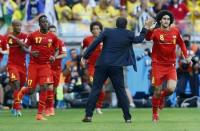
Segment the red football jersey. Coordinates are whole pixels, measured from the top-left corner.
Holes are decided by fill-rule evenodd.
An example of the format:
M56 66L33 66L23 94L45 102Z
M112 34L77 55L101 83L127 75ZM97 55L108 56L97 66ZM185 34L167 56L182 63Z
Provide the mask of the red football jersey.
M7 42L5 37L1 35L0 36L0 47L3 51L6 50L7 50ZM4 55L0 53L0 62L2 60L3 56Z
M66 48L63 41L59 39L58 39L59 53L59 55L65 53L66 53ZM61 63L62 59L56 59L54 63L53 63L51 67L52 67L53 70L57 70L61 69Z
M149 31L146 36L146 39L149 40L153 40L152 56L152 63L169 64L175 64L176 62L176 45L178 44L180 47L182 51L184 56L187 57L187 50L184 42L181 37L178 29L174 27L172 27L168 29L170 30L162 30L161 28L157 28L152 31Z
M100 54L102 50L102 43L101 45L100 43L91 55L88 60L88 63L87 64L95 65L96 62L98 57L99 57ZM95 39L94 36L90 36L86 37L83 41L82 46L83 49L89 47L89 46L93 41Z
M8 63L9 64L15 64L24 66L25 64L25 56L26 54L18 43L13 38L9 37L7 39L9 47ZM14 37L18 37L17 38L25 43L27 42L27 34L23 33L21 33L16 36Z
M58 48L58 40L57 35L56 37L53 33L49 32L46 34L44 34L39 31L36 31L32 33L28 36L28 40L27 45L31 46L31 51L39 51L39 56L37 57L30 56L30 63L36 63L41 64L50 63L49 57L50 59L50 57L53 53L51 48L55 49Z

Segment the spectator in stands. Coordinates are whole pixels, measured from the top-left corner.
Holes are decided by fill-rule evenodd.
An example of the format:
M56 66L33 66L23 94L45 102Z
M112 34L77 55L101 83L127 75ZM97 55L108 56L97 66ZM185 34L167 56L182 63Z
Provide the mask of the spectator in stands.
M122 6L120 9L120 16L123 17L127 18L128 23L127 26L128 31L129 30L133 30L135 26L136 22L130 15L129 16L125 6Z
M92 15L93 11L92 7L89 5L89 0L81 0L81 3L79 3L75 4L72 8L72 11L73 19L78 22L82 22L81 23L89 25L92 19Z
M108 0L100 0L99 3L100 4L96 6L94 10L94 15L93 20L98 21L102 23L104 27L114 27L114 23L113 20L114 22L116 18L119 14L119 11L114 8L111 4L110 2L112 1Z
M17 8L17 5L15 1L13 0L1 0L1 2L0 2L3 6L3 13L5 22L9 25L11 25L12 17L12 16L14 12Z
M179 29L180 29L181 33L184 33L184 30L188 27L187 23L189 11L185 3L181 2L179 1L181 0L171 0L169 6L168 5L168 9L174 16L175 22Z
M149 0L141 0L139 5L134 8L133 12L133 16L137 18L138 19L135 29L135 34L138 35L140 31L141 31L143 26L146 19L153 18L155 17L155 12L153 11L153 7L150 5Z
M155 0L153 1L154 7L153 5L153 10L156 14L160 11L162 10L166 10L168 6L168 2L165 0Z
M127 0L126 5L128 14L132 16L133 16L133 12L134 8L140 4L138 0Z
M13 14L12 19L13 20L23 20L24 19L25 7L26 1L24 0L16 0L16 4L18 5L16 9Z
M190 15L191 21L193 25L193 31L200 33L200 1L194 0L188 0L187 2L187 6L190 12Z
M72 12L70 7L68 7L65 0L61 0L55 5L55 9L58 17L58 22L60 23L69 22L67 21L71 20L72 16Z

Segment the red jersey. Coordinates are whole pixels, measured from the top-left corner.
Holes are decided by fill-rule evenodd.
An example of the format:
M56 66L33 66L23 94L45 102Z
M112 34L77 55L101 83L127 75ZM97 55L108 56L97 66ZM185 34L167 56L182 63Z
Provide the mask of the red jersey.
M9 47L8 63L9 64L16 64L20 66L25 66L25 56L26 54L18 43L13 38L9 37L7 39ZM27 42L27 34L23 33L21 33L16 36L14 37L18 37L17 38L25 43Z
M59 55L62 54L66 53L66 48L64 44L64 42L59 39L58 38L58 43L57 41L59 48ZM51 66L53 70L60 70L61 68L61 63L62 59L56 59L55 61Z
M53 53L51 48L55 49L58 48L58 42L57 44L58 38L53 33L49 32L46 34L44 34L39 31L36 31L32 33L28 36L28 41L27 43L30 47L31 45L31 51L39 51L39 56L37 57L30 56L30 63L34 63L43 64L50 63L49 57L50 59L50 57Z
M6 50L7 50L7 42L5 37L1 35L0 36L0 47L3 51ZM3 56L4 55L0 53L0 62L2 60Z
M102 43L101 45L100 43L91 55L88 60L88 63L87 64L95 65L96 62L98 57L99 57L100 54L102 50ZM95 39L94 36L90 36L86 37L83 41L82 46L83 49L89 47L89 46L93 41Z
M157 28L152 31L149 31L146 36L146 39L149 40L153 40L152 56L152 63L167 64L175 64L176 62L176 45L178 44L180 47L183 53L184 57L187 57L187 50L184 42L181 37L178 29L174 27L172 27L168 29L170 30L162 30L161 28Z

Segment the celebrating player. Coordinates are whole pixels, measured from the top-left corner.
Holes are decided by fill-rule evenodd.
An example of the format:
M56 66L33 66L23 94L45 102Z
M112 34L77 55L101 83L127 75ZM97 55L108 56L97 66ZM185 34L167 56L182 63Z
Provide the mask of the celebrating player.
M51 64L49 64L54 62L58 54L58 38L52 33L48 31L49 25L47 18L47 16L43 15L39 17L39 22L40 30L34 32L29 35L28 38L27 45L31 47L30 55L30 63L28 69L28 75L27 80L28 88L22 88L19 93L18 96L20 100L23 96L25 94L35 91L36 85L39 84L40 86L39 100L38 107L38 112L36 116L37 121L38 120L46 120L46 118L44 118L42 114L46 106L47 94L47 90L53 82L53 77L51 69ZM52 48L56 50L54 51L52 49ZM55 51L54 55L52 55L53 53Z
M12 24L13 32L8 35L8 41L7 39L9 46L9 50L8 63L7 67L9 74L11 85L12 86L14 90L13 95L14 99L13 108L13 112L15 116L21 116L20 107L20 101L17 96L19 91L22 86L24 86L26 79L26 67L25 56L26 54L24 50L22 44L21 46L19 41L23 41L25 44L27 41L27 34L21 32L21 28L22 24L20 21L16 20L12 22Z
M191 59L187 54L187 50L183 41L180 34L179 30L175 27L170 27L173 22L174 18L172 14L168 11L164 10L157 14L156 19L157 24L158 28L155 28L147 33L146 38L146 40L153 40L152 57L152 84L154 87L154 91L152 99L152 110L153 114L152 119L155 123L159 120L159 116L158 111L163 108L164 104L165 97L171 95L175 89L177 82L176 65L176 45L178 44L180 47L187 62L190 63ZM162 85L165 80L167 82L166 86L167 87L162 90Z
M64 42L59 39L58 40L59 54L55 59L55 63L54 61L51 65L52 72L53 74L53 78L54 84L52 84L53 88L52 87L47 90L47 97L46 110L45 112L46 116L51 116L55 115L54 106L54 98L55 94L54 92L57 87L59 83L61 72L61 62L62 58L66 57L66 48L64 44ZM56 35L57 30L55 26L54 25L50 25L52 26L49 26L49 31L55 34Z
M90 23L90 30L92 34L91 36L87 36L83 41L83 45L82 46L83 50L86 50L87 48L92 42L99 34L103 29L103 27L101 23L97 21ZM89 58L87 62L87 68L90 79L91 84L93 82L93 78L94 74L95 66L96 61L100 54L102 49L102 44L100 44L95 50ZM102 90L100 93L96 106L96 109L97 113L102 114L102 111L101 110L103 102L105 95L104 91Z

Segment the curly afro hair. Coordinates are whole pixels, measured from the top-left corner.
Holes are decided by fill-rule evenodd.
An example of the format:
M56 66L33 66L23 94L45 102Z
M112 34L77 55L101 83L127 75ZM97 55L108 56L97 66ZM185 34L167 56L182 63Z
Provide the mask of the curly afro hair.
M90 31L92 32L94 26L98 26L102 32L103 28L103 25L98 21L95 21L91 23L90 26Z
M168 15L170 18L170 26L172 24L174 20L174 15L173 17L172 13L167 10L163 10L159 12L156 16L156 21L159 26L161 25L160 20L161 20L163 16Z

